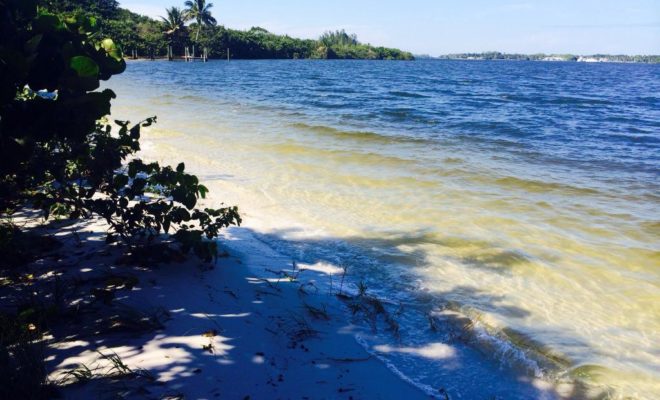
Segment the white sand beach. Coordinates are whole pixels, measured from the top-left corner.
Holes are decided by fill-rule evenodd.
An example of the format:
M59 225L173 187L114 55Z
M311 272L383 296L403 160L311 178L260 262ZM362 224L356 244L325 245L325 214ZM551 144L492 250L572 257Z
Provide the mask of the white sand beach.
M109 285L115 296L107 305L92 301L91 307L99 309L113 321L109 326L96 318L79 320L57 329L47 346L46 355L51 380L72 382L62 391L66 399L107 398L119 396L127 398L246 399L307 398L311 399L360 398L402 399L429 398L426 394L398 377L380 361L366 352L355 339L361 330L346 321L342 303L329 293L317 292L313 286L320 273L301 270L297 279L276 276L278 272L293 274L291 262L248 238L228 234L225 239L230 253L212 265L201 264L194 259L146 268L117 264L118 249L107 251L103 245L104 225L98 221L64 228L57 222L50 229L64 245L59 251L65 257L38 261L43 276L35 271L35 279L45 281L57 274L63 280L76 279L80 286L80 303L88 303L92 297L86 286ZM95 378L82 384L68 372L88 366ZM101 353L108 355L116 354L132 373L122 375ZM135 285L129 288L120 283L130 281ZM443 398L441 388L437 388L437 398Z

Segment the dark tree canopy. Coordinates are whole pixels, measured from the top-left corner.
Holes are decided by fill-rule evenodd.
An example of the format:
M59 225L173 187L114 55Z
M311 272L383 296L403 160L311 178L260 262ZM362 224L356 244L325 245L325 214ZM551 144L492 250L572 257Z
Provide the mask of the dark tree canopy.
M286 59L301 58L324 59L332 58L347 59L387 59L410 60L414 58L411 54L400 50L373 46L360 43L355 35L340 31L324 33L318 40L293 38L286 35L278 35L257 27L246 31L230 29L217 24L217 16L212 3L206 0L189 0L182 3L181 7L173 6L163 10L162 17L155 20L118 7L115 1L109 0L98 1L90 0L43 0L42 4L45 9L57 14L73 15L80 14L97 17L99 29L105 36L112 37L119 46L132 55L134 50L142 57L158 56L165 57L168 52L168 46L172 46L176 55L183 55L185 47L207 48L210 58L226 58L228 48L232 58L251 59Z
M115 0L43 0L43 5L53 12L63 13L66 12L83 11L95 14L105 18L112 18L117 12L119 8L119 2Z

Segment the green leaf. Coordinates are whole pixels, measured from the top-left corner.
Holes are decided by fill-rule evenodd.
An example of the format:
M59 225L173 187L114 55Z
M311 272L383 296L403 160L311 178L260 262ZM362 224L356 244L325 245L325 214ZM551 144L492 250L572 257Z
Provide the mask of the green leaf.
M106 52L110 57L117 61L121 61L123 59L123 55L121 49L116 45L112 39L106 38L101 42L101 46Z
M70 65L71 68L76 71L77 75L84 78L91 77L96 77L99 73L99 66L90 58L86 56L76 56L71 58Z
M204 199L206 198L206 194L209 192L208 188L203 185L198 185L198 190L199 194L203 200Z
M86 17L88 16L79 15L76 21L82 31L89 34L96 32L98 28L97 18L92 16Z
M60 19L60 18L53 14L43 13L33 20L32 27L35 32L49 32L60 29L64 28L64 25Z

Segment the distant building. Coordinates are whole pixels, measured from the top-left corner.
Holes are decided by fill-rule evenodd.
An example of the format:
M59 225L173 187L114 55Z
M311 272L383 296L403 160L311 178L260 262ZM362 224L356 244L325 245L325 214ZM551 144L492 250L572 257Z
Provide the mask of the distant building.
M585 56L581 56L576 60L579 62L593 63L600 62L610 62L611 60L607 58L603 57Z
M564 57L556 56L548 56L544 57L540 60L543 61L558 62L567 61Z

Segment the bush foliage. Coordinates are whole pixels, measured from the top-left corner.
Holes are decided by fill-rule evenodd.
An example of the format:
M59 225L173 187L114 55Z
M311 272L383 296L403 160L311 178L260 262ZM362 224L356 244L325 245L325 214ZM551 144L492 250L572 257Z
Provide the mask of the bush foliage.
M208 191L195 176L186 173L183 163L174 168L144 163L137 157L141 129L154 123L154 116L134 125L115 120L116 129L107 119L115 93L108 89L98 91L100 82L124 71L125 64L121 50L112 39L102 36L99 19L79 13L69 17L62 17L39 9L37 0L0 0L0 184L0 216L5 216L13 210L28 203L44 211L46 217L52 215L80 218L101 215L110 225L109 241L119 238L133 245L142 240L149 242L162 233L172 232L171 237L183 252L191 251L205 260L211 260L218 252L214 240L221 228L241 222L237 207L196 209L198 199L204 198Z

